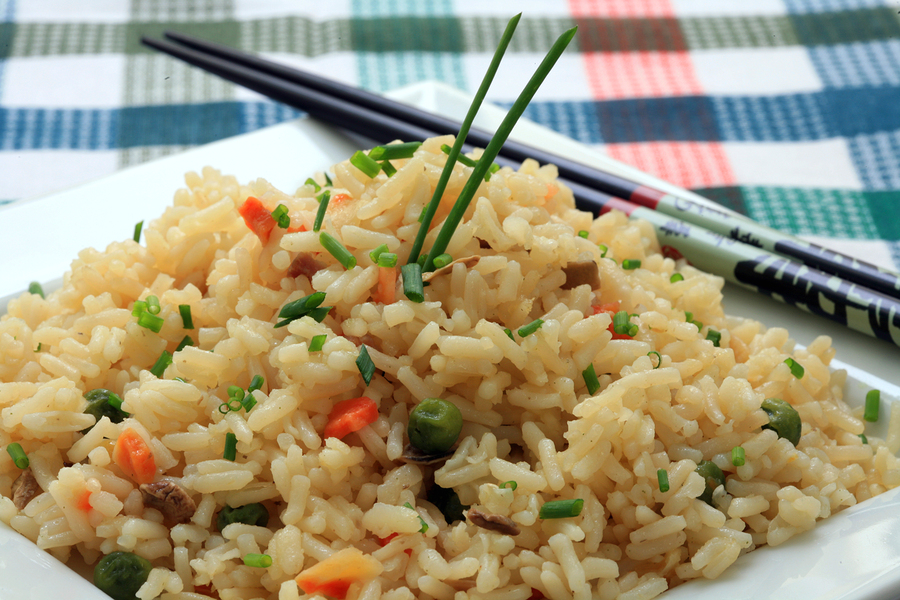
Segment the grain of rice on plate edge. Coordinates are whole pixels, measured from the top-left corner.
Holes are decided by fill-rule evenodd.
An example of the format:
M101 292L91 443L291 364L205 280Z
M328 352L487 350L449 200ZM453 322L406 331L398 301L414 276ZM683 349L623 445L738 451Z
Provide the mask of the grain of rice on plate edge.
M571 192L555 180L556 168L527 161L518 173L505 167L483 183L446 251L457 261L429 281L422 304L406 299L397 272L405 260L445 161L444 138L428 139L411 158L392 161L398 173L370 178L346 161L336 165L323 227L357 259L349 271L321 246L313 225L324 175L288 196L261 179L244 186L210 168L191 174L163 216L145 227L142 245L130 240L79 253L61 289L46 297L22 294L0 321L0 444L20 443L31 463L24 473L5 452L0 459L0 519L63 561L79 553L90 565L113 551L134 552L154 565L137 598L294 599L316 594L354 599L573 598L651 598L690 578L715 578L745 553L764 544L777 545L837 511L900 484L900 463L882 439L861 440L865 423L841 400L845 375L827 367L835 352L826 336L796 350L786 330L723 314L720 279L662 256L651 227L614 211L599 218L575 209ZM464 425L451 454L427 465L408 458L408 414L425 398L440 398L458 407ZM336 403L361 396L370 399L379 412L334 438L323 435ZM270 211L287 206L291 226L257 236L238 212L250 196ZM766 398L780 398L793 406L803 423L797 446L767 427ZM307 315L275 328L282 306L319 290L332 308L321 322ZM86 414L84 394L99 387L117 393L128 416L118 423ZM155 465L148 484L119 455L126 430L147 448ZM217 528L220 510L260 503L270 515L267 526L237 522ZM193 507L178 515L148 498L147 486L179 491ZM457 163L434 223L442 222L472 169ZM134 304L158 297L160 332L139 326ZM578 516L541 519L542 505L561 500L583 500ZM368 254L382 245L400 258L396 269L377 267ZM611 333L611 316L620 309L631 315L632 335ZM696 469L703 460L719 465L727 482L710 484ZM237 399L256 376L264 378L249 411ZM367 386L357 364L363 345L376 369ZM159 378L149 371L166 350L174 356ZM256 553L271 557L271 566L247 566L243 559ZM592 364L600 387L590 394L583 373ZM465 512L453 514L443 490L455 492ZM222 457L230 433L236 441L235 461ZM189 306L194 329L186 329L181 306ZM544 322L532 333L517 331L538 318ZM804 367L801 378L792 374L787 357ZM743 466L731 462L736 446L744 450ZM31 497L22 497L23 480L31 477ZM325 335L321 350L309 349L315 337ZM639 268L622 269L624 259L641 261ZM194 342L175 352L186 335Z

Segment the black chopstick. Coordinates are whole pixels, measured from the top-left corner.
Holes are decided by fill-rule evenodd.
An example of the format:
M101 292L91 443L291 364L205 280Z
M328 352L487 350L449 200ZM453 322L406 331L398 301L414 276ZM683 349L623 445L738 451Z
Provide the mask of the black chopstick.
M703 228L636 204L609 195L579 183L559 179L571 188L579 207L597 214L615 209L646 220L653 225L662 246L674 248L686 259L699 268L718 274L735 283L872 336L900 345L900 301L859 285L805 266L757 247L727 238ZM238 84L308 112L313 117L377 140L386 141L397 139L412 140L432 137L438 133L398 119L280 78L268 73L259 73L249 66L232 64L228 59L163 41L143 38L144 43ZM516 167L518 162L504 157L502 163Z
M730 238L751 244L890 296L900 299L900 274L866 263L765 226L729 211L714 209L685 197L655 189L527 145L510 140L504 144L501 155L519 162L529 158L556 165L561 178L670 215ZM164 35L180 44L301 86L438 134L455 134L459 129L459 122L323 77L283 65L212 42L180 33L168 31ZM466 139L475 146L486 147L492 134L472 127Z

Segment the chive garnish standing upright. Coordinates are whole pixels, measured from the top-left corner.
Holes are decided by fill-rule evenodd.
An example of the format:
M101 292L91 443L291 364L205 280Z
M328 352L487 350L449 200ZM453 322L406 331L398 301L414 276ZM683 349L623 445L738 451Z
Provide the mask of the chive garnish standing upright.
M484 150L477 164L445 221L428 255L424 270L428 271L432 270L434 257L444 253L454 232L461 221L482 180L510 134L515 124L524 112L536 92L577 31L576 27L565 32L558 38L510 109L488 145ZM421 235L423 229L427 230L430 224L430 219L426 217L419 231ZM434 206L429 205L429 210L438 208L433 200ZM459 137L454 149L461 145Z
M600 390L601 385L595 371L594 365L590 364L587 368L583 370L582 375L590 395L594 395Z
M805 370L803 366L790 357L788 357L784 362L789 367L792 374L795 378L800 379L804 376Z
M424 284L422 278L422 270L421 265L416 262L401 266L401 273L404 293L409 300L418 303L424 302Z
M158 378L161 378L167 367L172 364L172 354L165 350L164 349L154 365L150 370L151 373Z
M356 363L359 371L365 381L366 385L370 384L375 371L375 366L371 358L365 345L361 345Z
M345 269L349 270L356 266L357 262L355 257L335 238L325 231L321 231L319 237L321 246L345 267Z
M582 510L584 503L584 499L573 499L569 500L549 501L542 505L539 511L539 519L545 519L570 518L579 516Z
M143 220L135 224L133 235L133 240L139 243L140 238L144 222Z
M455 142L447 159L431 200L426 206L423 214L420 219L421 224L406 263L415 263L418 259L432 221L447 185L455 163L460 153L472 123L483 101L511 39L521 17L520 13L510 19L497 47L489 66L476 93L457 134Z
M669 491L670 487L667 470L663 469L658 469L657 474L658 480L658 484L660 492L665 493Z
M526 337L534 333L539 329L540 329L544 322L542 319L536 319L528 324L518 329L517 333L521 337Z
M313 231L317 232L321 229L330 199L330 191L327 190L321 194L321 198L319 200L319 206L314 220Z
M192 319L191 306L186 304L180 304L179 307L179 312L181 316L183 323L183 329L194 329L194 327Z
M458 154L457 161L465 166L474 168L477 163L477 161L463 154ZM442 144L441 149L443 153L449 156L452 151L452 147L446 144Z
M391 160L412 158L415 152L422 144L422 142L414 141L408 142L391 144L374 147L367 156L375 160Z
M225 446L223 454L223 458L230 461L235 461L236 457L236 446L237 442L236 435L231 432L226 433Z
M864 420L870 422L877 422L879 417L880 405L880 390L874 389L868 392L865 399L865 405L863 417Z
M378 162L367 155L363 151L359 150L350 157L350 163L365 174L370 178L375 178L381 170L381 166Z
M7 451L17 468L24 470L29 466L30 462L28 457L19 443L14 442L7 445Z

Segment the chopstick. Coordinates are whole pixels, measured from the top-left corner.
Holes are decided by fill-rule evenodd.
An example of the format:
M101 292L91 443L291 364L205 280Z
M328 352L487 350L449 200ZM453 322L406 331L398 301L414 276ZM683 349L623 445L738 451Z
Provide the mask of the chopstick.
M763 225L726 209L711 208L681 195L664 192L550 153L544 150L510 140L503 146L502 155L520 162L528 158L557 166L560 177L678 218L730 238L754 245L895 298L900 299L900 274L833 251ZM286 66L209 41L176 32L166 31L165 36L185 46L276 77L377 112L438 134L454 134L459 131L459 122L323 77ZM467 137L469 143L484 148L493 136L484 130L472 128Z
M578 207L599 214L615 209L621 210L630 216L645 219L654 226L661 245L671 253L683 257L696 267L717 274L734 283L768 295L806 311L828 318L857 331L900 345L900 301L877 291L798 263L751 244L746 244L655 210L607 194L584 184L559 178L572 190ZM256 71L253 61L233 64L228 56L210 55L202 49L188 48L162 40L142 38L143 43L233 82L305 111L316 118L380 141L424 139L442 133L376 110L282 78L275 72ZM498 160L502 165L516 167L520 162L506 156Z

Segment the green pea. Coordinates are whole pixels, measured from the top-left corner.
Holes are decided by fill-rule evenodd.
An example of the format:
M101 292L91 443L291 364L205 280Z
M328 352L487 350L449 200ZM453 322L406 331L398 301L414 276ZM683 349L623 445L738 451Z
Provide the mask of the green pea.
M268 524L269 516L268 510L261 503L252 503L237 508L233 508L226 505L218 514L216 523L217 528L220 532L228 525L232 523L240 523L264 527Z
M698 498L702 500L711 506L713 506L712 496L715 489L720 485L725 485L725 476L721 469L712 461L703 460L698 465L696 472L702 476L706 484L705 490Z
M450 402L437 398L426 398L410 412L407 432L411 444L426 453L435 453L446 452L456 443L462 428L463 423L462 416L458 408Z
M121 423L129 414L121 409L122 400L118 395L108 389L98 388L86 393L84 396L88 403L87 406L83 412L94 416L98 422L104 416L108 417L112 423ZM88 432L90 428L83 431Z
M770 398L763 401L761 407L767 414L769 418L769 423L761 428L766 429L770 429L776 432L780 438L784 438L789 441L796 447L801 437L802 425L798 412L787 402L781 399L775 398Z
M464 520L465 518L463 511L471 507L461 504L458 494L451 488L443 488L437 485L433 485L428 491L426 499L433 504L440 510L448 524Z
M136 594L139 589L148 579L152 566L148 560L129 552L117 551L109 554L101 559L95 567L93 582L96 587L115 600L136 600Z

